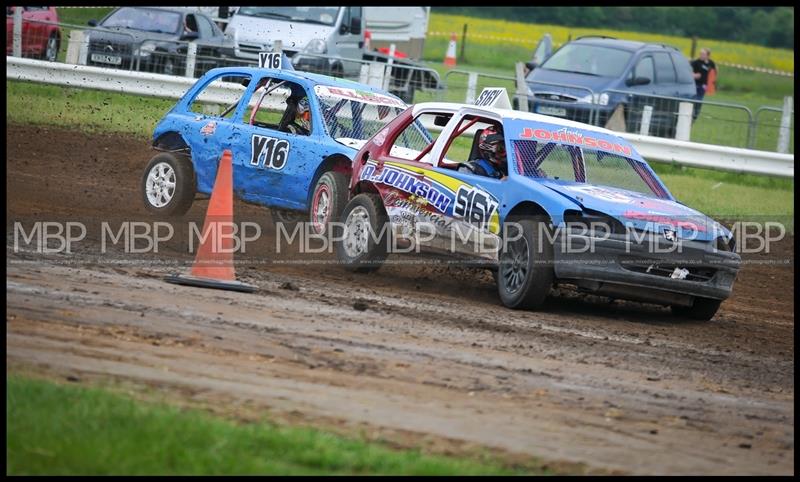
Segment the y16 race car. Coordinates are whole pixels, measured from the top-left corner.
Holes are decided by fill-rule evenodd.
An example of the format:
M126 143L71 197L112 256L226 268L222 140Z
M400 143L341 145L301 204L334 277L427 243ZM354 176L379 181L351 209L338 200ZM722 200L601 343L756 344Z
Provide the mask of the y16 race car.
M421 103L409 108L367 142L355 157L350 187L351 195L334 238L338 260L353 271L377 270L390 252L430 251L483 262L495 272L500 299L507 307L535 309L541 305L555 282L575 285L581 290L613 298L634 300L671 306L676 314L706 321L714 316L722 300L729 297L740 263L731 232L705 215L678 202L632 145L606 129L542 115L482 106L446 103ZM481 136L485 128L501 137L507 163L496 177L476 174L468 167L486 161Z
M197 192L209 194L212 190L222 150L231 149L233 157L233 192L241 199L273 208L273 217L280 221L299 220L291 214L308 212L315 233L320 235L331 218L341 212L347 199L348 172L357 149L408 106L397 97L369 86L327 76L286 70L244 67L212 69L196 82L155 127L152 146L160 151L146 167L141 183L144 204L149 211L158 215L183 215L190 207Z

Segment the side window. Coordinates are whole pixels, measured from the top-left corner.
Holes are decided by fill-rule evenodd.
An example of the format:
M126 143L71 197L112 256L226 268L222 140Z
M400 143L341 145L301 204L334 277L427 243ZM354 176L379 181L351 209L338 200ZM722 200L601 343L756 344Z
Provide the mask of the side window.
M650 79L651 83L655 81L655 77L654 73L655 71L653 58L649 55L639 60L634 70L633 75L636 77L644 77Z
M243 74L237 75L227 75L217 78L208 84L192 101L189 106L189 110L194 113L199 114L231 119L245 91L246 87L252 76Z
M350 7L350 15L351 19L350 21L351 25L358 26L350 31L353 34L361 34L361 27L362 7Z
M450 145L446 147L443 158L443 164L448 165L452 165L460 163L465 163L482 157L478 148L478 139L483 130L491 125L498 131L502 131L502 127L498 122L485 118L479 118L473 123L474 117L470 116L465 116L460 122L453 134L455 134L450 141Z
M656 73L656 81L660 84L676 83L676 78L675 69L669 54L663 52L659 52L654 54Z
M201 16L197 16L196 19L197 19L198 27L199 37L203 39L208 39L214 36L214 31L209 20Z
M184 33L194 32L198 32L197 21L195 15L191 14L187 14L184 20Z
M419 155L423 151L439 137L443 126L438 126L434 129L429 130L424 126L434 126L436 123L436 116L441 116L436 113L424 113L420 115L399 134L391 147L389 155L396 158L408 160L415 160ZM430 151L428 154L421 159L420 162L430 162Z
M259 83L248 102L242 118L243 123L276 130L287 131L287 126L296 122L297 115L297 102L308 95L299 84L287 81L265 77Z
M671 54L677 73L677 79L679 83L694 83L693 73L691 65L687 60L677 53Z

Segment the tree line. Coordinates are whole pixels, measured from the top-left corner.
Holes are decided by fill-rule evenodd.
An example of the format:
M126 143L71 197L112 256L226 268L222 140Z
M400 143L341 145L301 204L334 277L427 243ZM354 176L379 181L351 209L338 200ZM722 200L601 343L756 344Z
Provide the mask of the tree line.
M770 47L794 49L794 7L788 7L647 7L625 6L607 7L585 6L563 7L432 7L433 12L542 24L551 24L576 27L612 29L653 33L686 37L696 36L705 39L727 40L755 44Z

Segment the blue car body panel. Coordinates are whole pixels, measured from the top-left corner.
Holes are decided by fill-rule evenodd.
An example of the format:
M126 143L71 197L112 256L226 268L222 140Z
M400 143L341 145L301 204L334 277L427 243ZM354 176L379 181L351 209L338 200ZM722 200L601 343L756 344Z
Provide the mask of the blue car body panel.
M351 161L357 150L352 147L343 145L329 136L323 123L321 106L313 88L318 85L353 89L395 97L379 89L347 80L321 75L295 71L266 69L247 67L229 67L212 69L196 82L156 126L153 135L154 143L165 134L177 133L189 148L195 172L198 192L210 193L213 187L219 160L224 150L231 150L233 157L233 184L236 195L244 200L277 208L301 210L308 209L310 194L318 177L321 164L332 156L343 156ZM312 115L312 131L310 135L298 135L248 124L242 121L248 102L260 80L265 77L294 82L306 91ZM230 118L192 112L189 108L195 97L213 81L230 75L247 75L252 76L238 105ZM281 145L288 146L285 162L281 165L270 164L264 154L269 142L273 142L272 150ZM253 152L261 146L260 155Z

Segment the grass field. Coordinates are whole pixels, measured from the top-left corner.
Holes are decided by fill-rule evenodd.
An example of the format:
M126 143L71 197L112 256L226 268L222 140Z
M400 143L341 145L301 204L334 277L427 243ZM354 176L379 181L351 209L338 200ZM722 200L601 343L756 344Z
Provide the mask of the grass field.
M314 429L277 426L266 419L256 423L239 423L198 410L181 408L161 403L140 402L108 390L65 385L10 374L6 384L7 424L7 475L167 475L278 474L282 475L323 474L391 474L408 475L499 474L544 473L540 470L508 468L486 456L483 461L424 454L414 450L395 450L380 444L351 439Z
M691 39L687 38L636 32L618 31L595 28L581 28L534 24L433 13L430 17L424 57L433 60L442 60L452 31L460 37L464 23L468 26L466 56L470 63L501 67L511 58L529 60L537 43L545 33L551 34L555 48L571 38L587 35L602 35L648 42L669 44L678 48L688 57L691 52ZM734 42L700 38L697 48L707 47L711 49L713 60L794 72L794 54L792 50L771 48ZM498 55L498 48L503 49L503 55Z
M114 132L139 136L146 142L151 137L153 128L160 118L174 105L175 101L44 85L7 81L7 122L54 125L90 131ZM712 216L731 216L752 215L793 216L793 180L706 170L682 168L655 162L651 164L662 176L669 189L683 202ZM463 150L469 150L469 145L464 143Z

